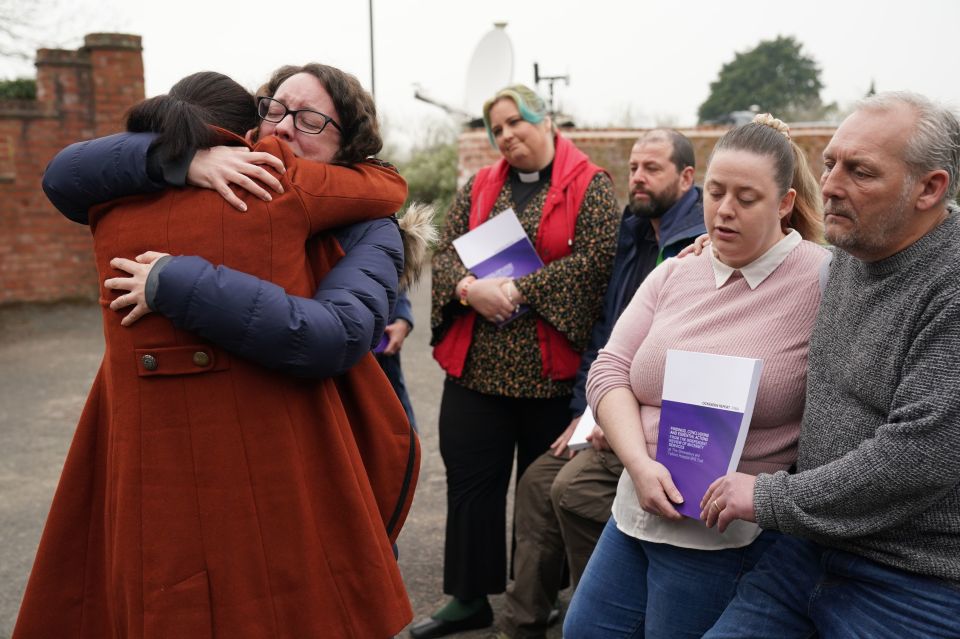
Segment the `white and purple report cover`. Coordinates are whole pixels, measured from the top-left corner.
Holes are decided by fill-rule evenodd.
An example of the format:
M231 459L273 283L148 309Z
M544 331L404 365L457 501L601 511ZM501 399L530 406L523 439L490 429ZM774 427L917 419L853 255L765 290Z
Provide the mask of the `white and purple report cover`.
M451 242L465 267L478 278L507 277L518 278L543 268L543 263L529 239L512 209L507 209ZM522 307L507 321L516 317L527 309Z
M663 388L656 459L668 469L677 488L684 498L684 503L675 507L681 514L699 519L700 501L713 481L737 468L751 420L762 370L762 360L672 349L667 351Z
M591 447L592 444L586 438L592 434L593 429L597 424L590 407L586 406L585 410L578 423L567 444L567 448L574 451L582 450Z

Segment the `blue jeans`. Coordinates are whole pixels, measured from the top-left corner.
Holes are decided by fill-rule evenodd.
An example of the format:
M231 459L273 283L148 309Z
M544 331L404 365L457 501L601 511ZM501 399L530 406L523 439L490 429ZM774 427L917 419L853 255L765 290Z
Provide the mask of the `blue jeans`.
M784 536L766 554L751 573L741 581L736 597L706 637L713 639L741 637L783 639L818 637L825 639L856 637L883 638L960 638L960 587L941 580L909 573L882 565L854 554L827 548L803 539Z
M566 639L661 638L701 637L719 617L735 594L738 578L753 567L763 553L781 535L766 530L748 547L713 551L689 549L638 540L621 532L612 517L608 522L575 592L565 619L563 635Z

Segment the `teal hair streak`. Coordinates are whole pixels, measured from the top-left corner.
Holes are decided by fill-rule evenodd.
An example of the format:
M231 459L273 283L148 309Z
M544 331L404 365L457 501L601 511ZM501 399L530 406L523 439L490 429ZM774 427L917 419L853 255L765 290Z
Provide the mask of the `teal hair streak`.
M497 145L491 129L490 118L490 111L493 105L502 98L509 98L514 102L520 115L524 120L533 124L538 124L543 121L547 114L545 102L530 88L522 84L517 84L502 89L483 104L483 119L490 143L495 149Z

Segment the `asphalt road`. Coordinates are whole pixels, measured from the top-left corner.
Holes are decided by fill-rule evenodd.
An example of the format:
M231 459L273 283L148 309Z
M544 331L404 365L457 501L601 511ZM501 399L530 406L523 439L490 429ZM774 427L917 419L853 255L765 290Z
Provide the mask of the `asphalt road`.
M20 305L0 307L0 638L9 638L42 529L75 426L103 352L99 307L92 303L65 303L50 305ZM417 620L429 614L446 600L442 592L442 553L445 517L445 479L437 441L437 419L443 374L430 356L428 344L429 308L429 278L411 292L417 326L406 342L402 355L404 370L421 433L423 456L419 485L411 512L399 540L401 568ZM458 635L465 638L489 637L490 629ZM502 596L491 598L495 611L499 611ZM553 628L549 638L560 638L559 628Z

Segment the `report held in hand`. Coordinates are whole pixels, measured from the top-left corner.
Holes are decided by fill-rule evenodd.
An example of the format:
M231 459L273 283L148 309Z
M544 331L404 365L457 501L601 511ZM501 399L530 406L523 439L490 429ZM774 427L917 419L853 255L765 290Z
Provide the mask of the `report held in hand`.
M665 368L656 459L668 469L677 488L684 498L684 503L675 506L679 513L692 518L700 518L700 501L711 483L716 479L735 470L738 466L754 408L762 367L763 360L668 349Z
M465 267L475 276L481 279L486 278L503 277L518 278L543 268L543 263L512 209L506 209L453 241L453 245ZM529 310L527 306L521 305L518 310L501 325Z
M591 442L587 439L592 433L594 428L597 424L592 412L591 408L587 406L567 444L567 448L573 451L579 451L591 447Z

